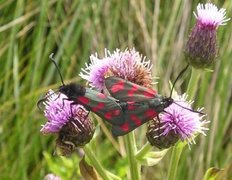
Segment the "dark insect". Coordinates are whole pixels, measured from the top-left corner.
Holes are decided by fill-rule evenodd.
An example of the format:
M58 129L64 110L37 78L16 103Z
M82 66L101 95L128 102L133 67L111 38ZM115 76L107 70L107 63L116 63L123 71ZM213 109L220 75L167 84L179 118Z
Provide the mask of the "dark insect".
M173 99L164 97L158 94L154 90L140 86L131 82L125 80L117 77L108 77L105 81L105 85L110 94L115 98L119 100L123 110L125 122L120 125L112 125L112 133L116 136L121 136L126 134L140 126L150 120L157 116L161 112L163 112L166 107L173 103Z
M173 88L172 89L169 97L165 97L158 94L152 89L146 88L141 86L125 80L118 77L109 77L105 79L105 85L111 96L119 100L120 104L122 107L124 113L124 117L125 121L122 125L112 125L112 133L116 136L121 136L126 134L140 126L153 118L158 117L159 113L164 112L169 113L164 110L173 103L174 103L186 109L186 108L178 104L173 100L172 95L173 89L176 82L187 69L188 64L180 73L176 79L173 84ZM202 114L203 113L189 109L190 111Z
M65 94L68 98L63 100L73 101L71 105L75 104L79 104L84 106L88 111L92 111L93 112L110 123L114 125L120 125L124 123L124 115L122 109L122 108L119 103L117 103L115 99L109 96L107 96L102 93L93 90L89 88L87 88L75 83L72 83L65 85L62 76L54 58L52 53L49 57L56 67L60 76L61 81L63 85L59 87L59 92ZM45 98L37 102L38 108L40 103L47 99Z

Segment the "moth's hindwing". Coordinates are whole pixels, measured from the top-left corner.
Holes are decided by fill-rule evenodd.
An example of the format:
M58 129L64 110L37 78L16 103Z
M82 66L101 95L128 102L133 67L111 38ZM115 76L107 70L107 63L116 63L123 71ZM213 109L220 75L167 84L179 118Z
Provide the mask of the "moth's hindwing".
M77 102L79 103L89 110L93 112L99 116L103 119L108 120L106 121L110 123L113 125L120 125L124 123L124 115L121 106L112 98L96 91L86 88L86 91L84 96L78 96L77 98Z
M120 78L118 77L112 76L105 79L105 85L107 90L108 90L112 97L113 97L121 101L137 101L135 102L144 101L154 98L157 93L153 90L148 88L146 88L126 80Z
M154 108L150 108L148 102L128 102L128 103L127 107L124 110L125 121L123 124L119 125L113 125L112 130L112 134L116 136L120 136L124 135L137 128L148 121L152 119L158 115L158 113Z

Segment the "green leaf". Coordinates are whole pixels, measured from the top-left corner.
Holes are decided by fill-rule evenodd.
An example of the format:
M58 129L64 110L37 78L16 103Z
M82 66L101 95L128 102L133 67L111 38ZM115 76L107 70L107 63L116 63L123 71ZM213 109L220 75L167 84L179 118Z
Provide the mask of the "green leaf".
M214 180L218 179L218 177L222 175L222 173L224 170L213 167L211 168L209 168L206 172L204 176L204 179L202 180ZM220 177L219 179L221 179Z
M205 68L204 71L206 72L213 73L215 71L213 69Z
M88 164L85 160L85 157L82 157L84 158L80 161L79 165L81 174L84 179L94 180L98 180L98 177L96 172L94 168Z
M147 152L144 156L140 157L138 157L136 158L139 163L143 165L149 166L153 166L159 163L166 154L167 153L169 149L164 149L166 150L158 151L153 151Z

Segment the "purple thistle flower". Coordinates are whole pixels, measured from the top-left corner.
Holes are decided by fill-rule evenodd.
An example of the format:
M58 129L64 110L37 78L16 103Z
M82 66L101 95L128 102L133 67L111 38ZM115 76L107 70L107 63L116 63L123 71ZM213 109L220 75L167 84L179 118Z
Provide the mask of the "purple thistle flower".
M189 109L193 109L191 107L192 102L185 101L187 97L186 94L182 94L184 95L177 97L179 98L174 101L183 107L188 108L188 110L183 108L174 103L164 110L169 113L162 113L160 117L161 125L160 129L164 132L160 134L164 136L165 136L173 130L176 135L177 133L179 137L182 141L187 140L191 145L191 141L195 143L194 139L197 134L200 133L206 136L205 132L204 131L209 129L203 126L206 126L204 125L209 123L209 121L204 120L202 121L203 116L198 113L192 112ZM199 112L203 109L198 109Z
M85 69L82 69L80 76L90 82L90 85L100 90L104 89L104 79L109 76L116 76L144 86L150 86L152 80L151 71L152 66L150 65L150 61L143 57L134 49L127 50L123 51L117 49L111 54L110 52L106 50L105 53L105 57L101 59L99 59L96 54L89 57L91 61L89 65L87 63Z
M110 58L106 57L102 59L98 58L98 55L96 54L90 56L90 62L89 64L85 63L86 67L84 70L82 67L82 71L80 74L81 77L89 82L91 86L96 88L100 90L102 90L104 86L104 83L105 75L106 77L110 66L111 61Z
M188 61L193 67L198 68L205 68L209 67L213 63L217 56L218 52L216 33L217 27L221 25L225 25L228 20L229 22L230 18L226 18L226 10L222 8L220 10L214 5L210 3L208 3L204 5L202 4L198 4L197 9L197 13L193 12L197 20L197 22L193 28L192 31L189 36L185 49L185 53Z
M226 10L223 8L222 7L219 11L218 9L214 4L210 3L206 3L204 7L204 5L199 3L197 7L197 13L194 12L194 14L197 20L197 23L203 25L201 26L206 26L214 28L216 28L221 25L226 25L226 21L227 22L231 19L229 18L226 19Z
M45 116L48 120L46 124L44 125L40 131L44 134L54 133L58 133L63 126L71 119L73 115L71 113L76 114L78 109L81 106L79 105L71 105L72 101L64 100L65 99L68 97L61 93L57 94L54 91L50 90L49 90L46 96L47 98L48 99L44 102L45 106L45 110L44 112Z
M203 116L198 113L190 111L192 109L191 106L192 102L190 102L186 101L187 96L185 94L181 96L174 100L176 101L164 110L167 112L163 112L159 117L160 117L160 124L159 124L155 126L153 125L149 126L147 136L150 143L154 145L158 143L158 147L162 146L166 148L170 145L174 145L177 141L179 139L183 141L187 141L189 145L193 143L191 142L195 143L194 139L198 133L202 134L206 136L205 131L209 129L204 126L210 122L202 119L205 116ZM203 109L198 109L199 112ZM163 142L159 142L160 139Z
M67 155L73 152L76 148L84 145L89 142L92 138L94 133L94 124L88 116L89 111L85 110L83 106L76 104L72 104L72 101L68 101L66 95L59 93L58 94L51 90L50 89L46 96L45 107L44 113L46 118L48 119L47 123L44 125L40 131L44 134L48 134L52 133L54 134L58 134L58 137L56 141L56 145L60 150L62 155Z

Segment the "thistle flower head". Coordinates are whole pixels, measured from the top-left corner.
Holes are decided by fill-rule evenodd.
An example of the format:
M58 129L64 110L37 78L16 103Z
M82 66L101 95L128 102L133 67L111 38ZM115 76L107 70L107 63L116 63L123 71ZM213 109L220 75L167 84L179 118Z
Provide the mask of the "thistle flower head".
M183 141L187 141L189 143L187 144L195 143L194 139L198 133L205 135L205 131L209 129L204 126L210 122L202 119L205 116L203 116L198 113L194 112L191 111L191 102L186 101L187 96L185 94L181 96L174 100L176 101L164 110L166 111L160 114L160 123L158 128L154 129L154 131L159 131L159 135L152 137L155 139L163 136L169 138L173 138L173 136L175 141L176 141L176 137ZM201 112L202 109L197 110Z
M160 127L161 125L157 118L154 119L148 122L148 127L147 131L146 136L151 145L156 147L160 149L166 149L174 145L179 139L178 134L177 134L173 131L169 131L171 132L165 135L161 135L162 131L163 132Z
M46 96L46 101L44 102L45 106L44 114L45 116L48 120L45 125L44 124L41 130L41 132L44 134L54 133L58 133L63 126L70 120L74 113L75 114L76 114L78 109L81 106L79 105L71 105L72 101L65 100L67 99L67 96L61 93L58 94L53 91L54 90L49 90Z
M87 111L82 107L80 107L77 112L77 114L70 119L62 128L59 132L56 142L57 145L61 151L62 155L67 155L72 153L76 148L77 147L81 147L88 143L92 138L94 133L94 125L90 118L86 117L88 116L88 111Z
M110 58L112 62L110 67L109 70L115 76L120 77L127 80L140 85L145 86L150 86L152 77L151 75L151 71L152 65L150 65L150 61L141 55L134 49L128 50L124 50L126 51L122 52L118 49L112 54L110 54Z
M93 55L89 57L91 61L89 65L87 63L85 69L82 69L80 76L90 82L90 85L100 90L104 89L104 79L109 76L115 76L123 78L143 86L150 86L152 77L151 74L151 68L150 61L146 60L146 58L141 56L135 49L125 50L126 51L121 51L117 48L112 54L108 51L106 49L105 53L105 57L101 59L98 58L97 55L93 56Z
M102 59L98 58L98 55L96 54L90 56L90 62L89 64L85 63L86 67L84 70L82 67L82 71L80 74L81 77L89 82L91 86L96 88L100 90L102 90L104 86L104 82L105 76L107 76L109 68L111 64L111 60L107 57L106 57Z
M185 53L187 61L194 67L197 68L203 68L201 69L207 68L212 65L217 56L218 52L217 40L216 33L217 27L221 25L225 25L228 20L229 22L230 18L225 18L226 12L226 10L222 8L223 9L218 10L218 8L214 5L210 3L208 3L204 5L200 3L197 7L197 13L194 12L195 17L197 18L197 22L193 28L189 36L189 38L185 47Z
M44 125L40 131L44 134L58 134L58 137L56 141L56 145L60 148L62 155L67 155L74 151L77 147L82 146L89 142L92 138L94 133L94 124L88 116L89 111L85 110L83 106L76 104L72 104L72 101L68 101L66 96L61 93L56 93L50 89L46 96L45 107L44 113L46 118L48 119L47 123Z
M230 19L231 18L226 18L226 11L224 8L218 9L214 4L210 3L203 4L199 3L197 7L197 13L194 12L195 18L196 16L197 22L198 24L203 26L215 28L221 25L225 25Z

